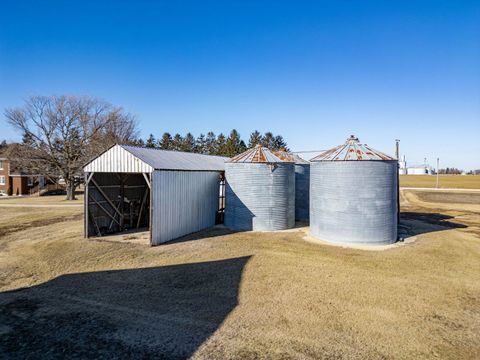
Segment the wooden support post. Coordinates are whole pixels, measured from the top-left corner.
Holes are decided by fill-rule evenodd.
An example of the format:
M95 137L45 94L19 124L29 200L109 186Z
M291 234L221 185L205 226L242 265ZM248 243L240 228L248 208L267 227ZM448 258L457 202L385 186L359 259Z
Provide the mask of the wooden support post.
M112 227L114 222L116 222L116 218L115 220L117 213L114 213L113 217L110 222L108 229L110 231Z
M116 220L117 213L114 213L113 216L113 218L110 222L108 230L110 231L113 225L115 219L115 222L116 222L115 218Z
M124 203L125 190L124 189L124 181L125 181L124 177L120 177L120 203L119 207L121 212L120 217L120 231L122 231L124 227Z
M116 220L114 215L110 214L98 201L93 198L92 197L92 201L103 211L114 221L118 224L120 225L120 223Z
M94 173L90 173L86 173L86 179L84 197L84 237L87 238L89 237L89 183L92 178Z
M88 184L92 178L94 173L93 172L91 173L87 176L86 182L87 186Z
M151 189L151 186L149 177L147 173L142 173L144 177L146 182L149 189Z
M110 199L92 177L91 181L100 193L114 210L121 216L122 216L122 214Z
M144 205L145 207L147 197L149 190L149 188L146 188L145 191L142 201L141 205L137 222L137 229L139 228L143 211Z
M94 217L90 213L90 216L92 223L93 224L95 229L97 233L97 236L102 236L102 235L99 228L97 223L96 222Z

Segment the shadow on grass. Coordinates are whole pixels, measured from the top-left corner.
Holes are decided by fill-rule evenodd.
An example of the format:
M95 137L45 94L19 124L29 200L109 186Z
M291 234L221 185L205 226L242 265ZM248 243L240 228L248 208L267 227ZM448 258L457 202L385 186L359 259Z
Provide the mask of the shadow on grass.
M224 236L238 232L239 231L232 230L222 225L216 225L213 227L198 231L167 242L163 244L166 244L171 244L184 242L198 240L215 237ZM162 246L162 243L158 246Z
M456 228L466 228L469 226L449 220L454 219L453 216L437 213L415 212L401 212L399 227L401 231L406 232L409 236L432 232L441 231Z
M186 358L192 355L199 346L214 333L237 304L242 272L250 256L217 261L147 268L72 274L60 276L43 284L13 291L0 293L0 358L18 359L35 358Z

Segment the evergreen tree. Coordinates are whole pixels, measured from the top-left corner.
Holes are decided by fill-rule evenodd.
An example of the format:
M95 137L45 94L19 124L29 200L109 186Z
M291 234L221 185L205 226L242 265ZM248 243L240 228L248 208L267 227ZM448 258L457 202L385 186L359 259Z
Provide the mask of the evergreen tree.
M34 142L33 135L28 133L26 133L22 135L22 144L26 145L30 145Z
M172 148L172 138L170 134L171 133L165 132L162 136L161 140L159 142L159 147L162 149L167 150Z
M222 133L220 133L217 138L216 143L214 155L225 156L227 155L226 146L226 138L224 134Z
M262 146L266 147L270 149L274 147L274 135L270 132L266 132L263 137L262 142Z
M139 138L132 140L132 145L142 147L146 146L145 145L145 143L143 139Z
M182 151L189 152L194 152L195 150L195 139L193 135L189 132L188 132L184 138L182 144Z
M173 139L172 144L172 150L174 150L181 151L183 146L183 139L181 135L177 133L176 133Z
M242 140L241 139L239 146L239 152L238 152L239 154L243 152L248 149L244 141Z
M206 139L204 134L199 134L201 135L197 138L196 143L195 152L203 154L207 153L206 152Z
M251 148L255 147L258 144L262 144L262 140L263 140L262 136L259 131L255 130L255 131L251 133L249 140L248 147Z
M238 130L233 129L230 133L225 145L225 155L229 157L232 157L246 150L246 147L243 141L241 140L240 135L237 131Z
M6 141L7 140L2 140L4 141L0 142L0 157L1 157L3 153L7 151L8 145Z
M286 151L289 151L287 144L281 135L278 135L274 137L272 149L274 150L278 150L282 149Z
M222 132L217 137L214 132L209 132L205 135L201 133L197 139L189 132L183 137L178 133L173 137L166 131L158 141L151 133L145 142L141 139L135 139L129 142L138 146L144 146L148 148L157 148L214 155L219 155L232 157L245 151L247 147L237 130L232 129L227 139ZM258 144L273 150L284 149L289 152L287 144L282 135L275 135L271 132L266 132L263 136L259 131L255 130L250 135L248 143L248 148L252 148ZM28 143L29 139L25 136L22 142Z
M147 140L146 141L145 146L148 148L156 148L156 140L153 134L150 134Z
M205 153L211 155L213 155L217 154L217 149L216 144L217 146L217 140L216 135L212 132L208 132L205 141Z

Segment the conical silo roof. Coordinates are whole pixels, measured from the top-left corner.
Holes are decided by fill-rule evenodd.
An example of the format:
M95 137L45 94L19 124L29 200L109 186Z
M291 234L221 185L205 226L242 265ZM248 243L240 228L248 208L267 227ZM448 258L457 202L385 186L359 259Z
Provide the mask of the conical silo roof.
M273 151L273 154L282 160L290 162L297 164L309 164L309 162L305 160L298 155L287 151L283 149Z
M381 161L398 160L392 157L372 148L365 144L361 144L358 138L353 135L351 135L346 141L345 143L329 150L323 152L309 161L311 162L322 161Z
M283 160L272 153L272 151L264 147L259 144L252 148L240 154L233 157L226 162L237 163L282 163L287 162L289 163L293 161L290 161Z

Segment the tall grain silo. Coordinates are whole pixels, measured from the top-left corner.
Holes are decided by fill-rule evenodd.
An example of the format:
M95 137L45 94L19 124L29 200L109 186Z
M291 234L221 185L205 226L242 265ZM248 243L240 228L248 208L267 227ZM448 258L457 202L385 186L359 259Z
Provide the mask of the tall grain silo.
M358 138L352 135L344 144L322 153L311 160L310 211L310 229L313 236L326 241L337 243L378 244L388 244L397 241L398 189L398 160L373 149L365 144L360 144Z
M309 202L310 194L309 196L310 186L310 163L297 155L283 150L273 151L276 156L285 161L293 162L295 170L295 220L302 221L309 221Z
M226 191L225 226L235 230L246 230L265 231L282 230L292 228L295 223L295 177L294 164L280 159L269 150L257 144L256 147L234 157L225 163Z

